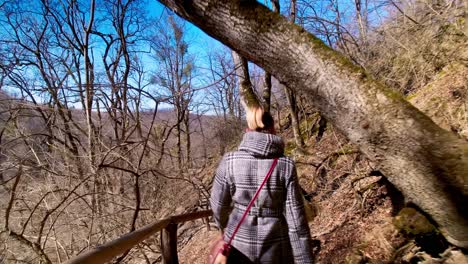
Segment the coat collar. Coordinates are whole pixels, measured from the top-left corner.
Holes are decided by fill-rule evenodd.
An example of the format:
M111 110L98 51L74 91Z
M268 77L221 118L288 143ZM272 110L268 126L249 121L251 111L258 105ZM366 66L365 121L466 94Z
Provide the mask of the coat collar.
M282 138L278 136L271 134L251 131L245 133L242 141L239 147L239 151L245 151L259 157L273 157L282 156L284 151L284 144Z

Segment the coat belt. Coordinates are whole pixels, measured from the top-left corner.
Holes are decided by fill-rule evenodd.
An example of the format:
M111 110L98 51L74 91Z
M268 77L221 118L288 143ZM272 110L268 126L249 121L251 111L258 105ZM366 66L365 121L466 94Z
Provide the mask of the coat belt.
M283 210L272 208L263 208L251 207L249 212L248 215L250 215L260 217L274 217L278 218L283 216ZM235 208L242 214L244 213L248 206L239 204L235 204L234 207Z

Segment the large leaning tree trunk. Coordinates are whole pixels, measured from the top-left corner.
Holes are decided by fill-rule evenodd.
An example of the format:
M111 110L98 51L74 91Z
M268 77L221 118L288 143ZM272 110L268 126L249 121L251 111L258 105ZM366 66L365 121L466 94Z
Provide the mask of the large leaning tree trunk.
M195 24L207 33L237 51L240 55L262 67L287 86L307 93L314 104L328 120L360 148L404 195L407 200L416 204L433 218L448 241L460 247L468 248L467 194L468 160L468 143L458 138L452 133L442 129L398 94L370 78L366 73L302 28L289 22L284 18L255 1L185 0L159 0L181 16Z

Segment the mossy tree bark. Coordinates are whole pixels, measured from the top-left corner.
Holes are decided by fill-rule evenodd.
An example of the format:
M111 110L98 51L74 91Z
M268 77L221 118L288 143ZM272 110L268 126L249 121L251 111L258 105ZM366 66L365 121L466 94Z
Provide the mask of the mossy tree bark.
M232 51L232 55L234 64L236 69L236 73L240 90L240 94L243 102L249 107L259 107L260 105L259 101L253 89L253 86L251 82L250 77L248 65L248 61L237 53L236 51Z
M246 112L246 117L249 129L256 129L258 125L258 118L260 118L260 124L261 122L261 106L257 96L254 91L252 83L251 83L247 59L239 55L234 49L232 52L233 61L235 66L237 78L238 78L239 91L241 98L241 102ZM260 125L263 126L263 124Z
M466 204L468 191L468 143L452 133L442 129L398 94L370 78L366 73L302 28L289 22L284 18L255 1L181 0L159 0L164 4L221 42L238 51L240 55L262 67L287 86L308 93L312 102L330 122L353 142L359 145L361 151L370 158L391 183L401 190L407 200L416 204L433 218L446 238L452 243L461 247L468 248L468 208Z
M265 71L264 81L265 85L263 91L262 98L263 96L263 107L265 111L266 112L270 112L271 104L271 96L272 80L272 76L270 73L266 72Z

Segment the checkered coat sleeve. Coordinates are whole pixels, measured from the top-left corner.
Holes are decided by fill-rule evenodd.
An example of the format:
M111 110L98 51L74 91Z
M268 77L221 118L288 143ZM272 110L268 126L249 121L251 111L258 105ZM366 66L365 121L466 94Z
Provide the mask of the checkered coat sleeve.
M223 231L226 226L228 219L229 214L232 208L231 205L232 200L231 195L230 186L226 176L226 160L227 159L223 158L220 163L217 169L213 185L211 198L210 201L213 212L214 219L216 223Z
M312 263L313 259L310 244L310 232L305 215L303 201L298 183L294 162L290 158L281 157L271 176L235 237L232 243L233 247L253 263ZM254 138L253 143L245 136L238 151L227 153L221 161L217 170L213 184L211 198L211 204L215 221L224 232L226 241L230 238L252 197L266 175L273 161L274 156L282 154L282 149L271 148L268 144L278 143L278 138L271 139L271 134L266 138L266 147L261 143L265 136L255 134L246 136Z

